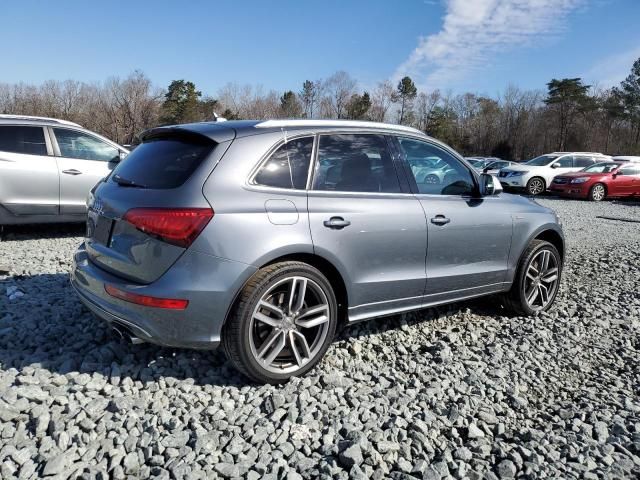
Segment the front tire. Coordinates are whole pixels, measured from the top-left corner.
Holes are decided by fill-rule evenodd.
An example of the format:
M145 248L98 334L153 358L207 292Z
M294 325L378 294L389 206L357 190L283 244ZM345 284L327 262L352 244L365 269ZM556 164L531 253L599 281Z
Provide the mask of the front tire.
M606 197L606 187L601 183L596 183L589 189L588 199L592 201L603 201Z
M562 258L554 245L546 241L540 240L533 240L521 256L514 281L510 290L505 296L505 305L516 314L528 316L545 311L551 307L558 292L562 270Z
M546 185L544 179L537 177L533 177L528 181L526 186L526 190L528 194L534 196L542 194L546 189Z
M223 328L222 337L223 348L229 360L241 372L256 382L273 384L285 382L291 377L303 375L315 366L326 352L335 334L338 311L336 298L330 283L322 273L310 265L300 262L286 261L267 266L255 273L242 290Z

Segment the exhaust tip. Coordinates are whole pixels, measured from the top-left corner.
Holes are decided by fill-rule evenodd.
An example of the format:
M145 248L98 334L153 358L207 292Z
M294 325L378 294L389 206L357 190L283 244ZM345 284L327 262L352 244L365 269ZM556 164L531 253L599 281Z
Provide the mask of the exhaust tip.
M140 344L145 342L131 333L131 332L128 328L118 324L114 323L111 326L113 330L119 338L129 344Z

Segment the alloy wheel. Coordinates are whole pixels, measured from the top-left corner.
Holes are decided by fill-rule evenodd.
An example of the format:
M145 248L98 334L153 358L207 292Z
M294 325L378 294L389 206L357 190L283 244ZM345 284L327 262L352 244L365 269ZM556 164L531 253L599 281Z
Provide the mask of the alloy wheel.
M557 291L559 283L559 261L553 252L545 248L537 252L530 261L527 267L524 285L524 294L526 302L531 309L537 311L545 309L553 300Z
M592 187L592 199L595 201L600 201L604 199L605 195L605 189L603 185L598 184Z
M543 192L544 188L544 185L542 180L535 178L529 181L528 188L529 194L533 195L537 195Z
M431 174L425 177L424 182L426 184L439 184L440 182L439 178L435 175Z
M274 373L292 373L300 369L316 357L322 349L329 330L330 310L327 295L317 283L309 278L300 276L291 276L280 280L270 288L263 295L255 307L250 324L250 347L253 357L264 369Z

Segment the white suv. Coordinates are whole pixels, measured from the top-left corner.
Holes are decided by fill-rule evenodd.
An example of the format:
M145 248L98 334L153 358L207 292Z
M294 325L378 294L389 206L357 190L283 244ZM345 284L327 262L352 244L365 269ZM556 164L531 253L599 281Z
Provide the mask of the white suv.
M128 150L110 140L69 121L40 117L0 115L0 228L4 225L31 223L76 222L86 222L86 199L92 187L109 174L116 164L127 155Z
M604 161L610 161L611 157L599 153L587 152L555 152L540 156L520 165L513 165L500 171L498 176L501 183L505 188L525 189L529 195L537 195L543 193L550 185L555 176L569 172L581 170L596 163Z

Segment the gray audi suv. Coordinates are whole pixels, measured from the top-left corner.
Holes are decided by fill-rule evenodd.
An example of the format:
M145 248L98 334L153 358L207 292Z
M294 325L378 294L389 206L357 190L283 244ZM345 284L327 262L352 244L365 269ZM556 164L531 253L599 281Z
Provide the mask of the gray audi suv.
M175 347L210 349L222 346L232 364L254 381L276 383L304 374L323 357L339 325L492 294L500 294L504 304L519 315L530 315L550 308L558 292L564 256L564 237L555 213L529 199L504 193L497 178L477 172L452 149L412 128L368 122L306 120L212 122L161 127L144 132L141 144L92 190L89 198L86 238L74 256L71 282L85 305L127 339ZM427 182L420 172L425 159L447 165L446 174Z

